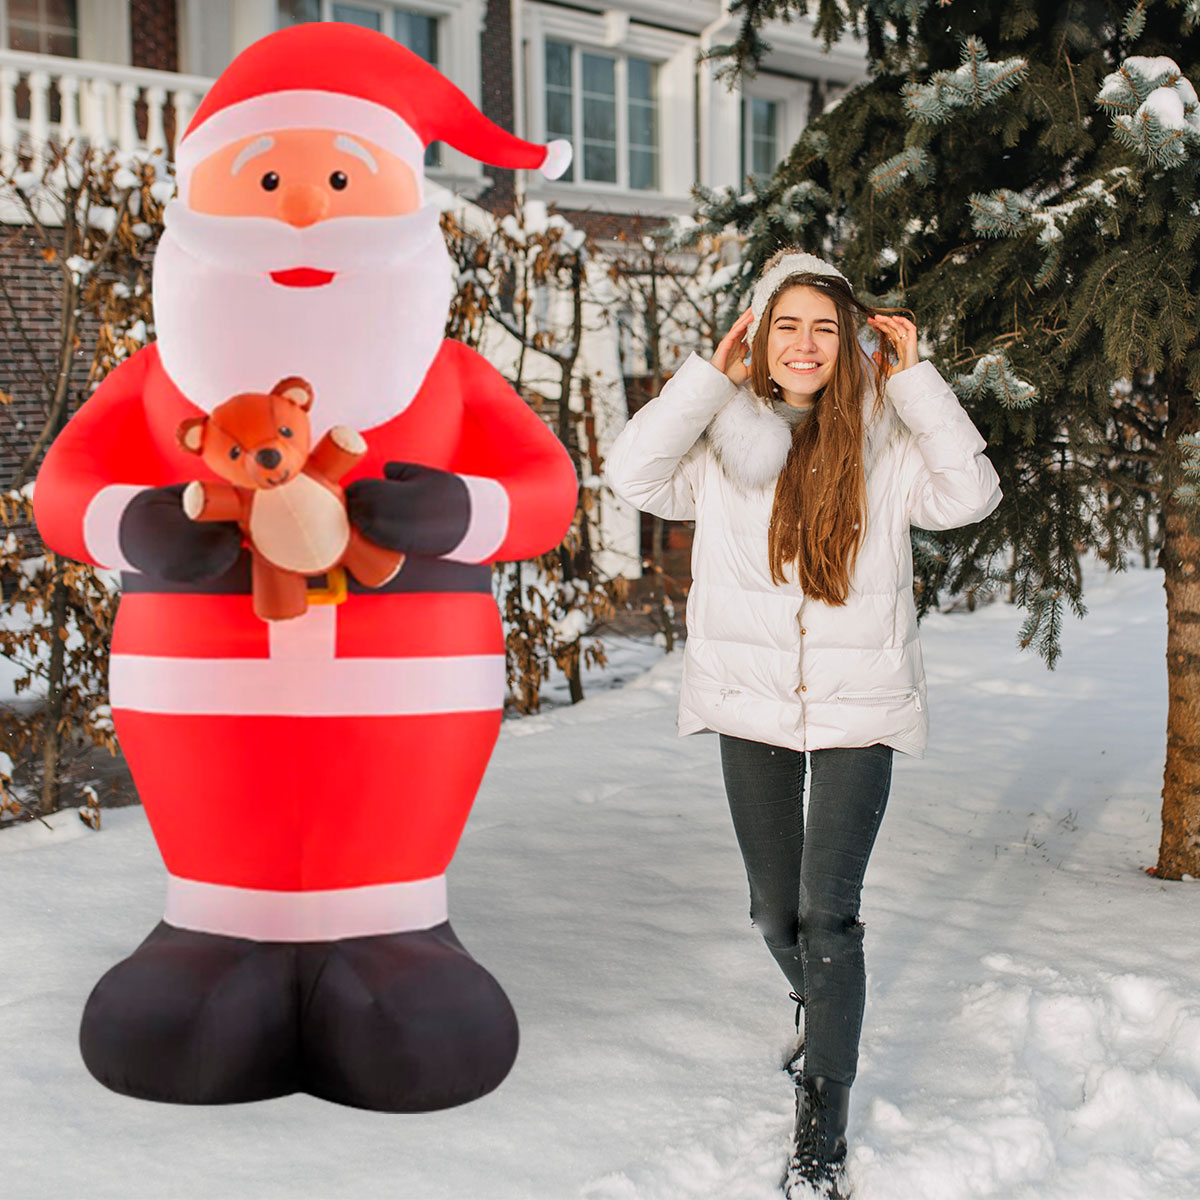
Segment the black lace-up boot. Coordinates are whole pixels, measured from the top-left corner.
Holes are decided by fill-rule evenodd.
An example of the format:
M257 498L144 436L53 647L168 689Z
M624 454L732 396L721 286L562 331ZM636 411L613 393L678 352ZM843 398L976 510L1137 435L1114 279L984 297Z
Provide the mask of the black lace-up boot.
M805 1076L797 1090L797 1115L793 1149L784 1182L784 1191L789 1200L809 1200L814 1196L835 1200L845 1200L843 1168L847 1152L845 1134L848 1117L850 1086L819 1076Z

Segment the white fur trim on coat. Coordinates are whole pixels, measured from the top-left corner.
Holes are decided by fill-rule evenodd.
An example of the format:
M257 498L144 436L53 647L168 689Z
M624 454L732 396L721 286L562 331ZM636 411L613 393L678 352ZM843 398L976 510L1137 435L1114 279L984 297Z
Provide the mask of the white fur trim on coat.
M786 462L792 444L793 430L785 418L769 404L758 397L744 385L716 415L705 430L704 436L720 469L730 481L743 491L751 492L775 483ZM888 397L884 397L882 413L872 421L874 401L873 364L863 399L865 469L868 474L884 449L894 438L905 435L906 428ZM816 419L815 411L808 419Z

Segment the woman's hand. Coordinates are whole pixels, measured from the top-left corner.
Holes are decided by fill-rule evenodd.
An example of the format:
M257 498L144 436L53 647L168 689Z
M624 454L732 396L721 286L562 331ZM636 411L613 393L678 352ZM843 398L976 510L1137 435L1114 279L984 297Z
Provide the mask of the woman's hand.
M867 323L878 333L890 339L895 351L897 362L894 366L888 364L881 348L871 356L884 367L887 377L917 364L919 360L917 345L917 333L915 325L906 318L880 314L868 318Z
M746 382L750 374L750 366L743 361L749 353L749 347L744 337L753 318L752 309L748 308L737 320L718 345L711 361L713 366L724 373L735 385L739 386Z

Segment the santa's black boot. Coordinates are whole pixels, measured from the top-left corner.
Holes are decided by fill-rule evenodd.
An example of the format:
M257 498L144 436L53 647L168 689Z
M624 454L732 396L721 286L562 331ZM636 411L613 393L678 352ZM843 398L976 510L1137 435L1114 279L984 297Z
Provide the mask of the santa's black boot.
M144 1099L187 1104L225 1104L267 1099L297 1090L294 1064L296 1039L294 959L291 947L180 929L161 922L131 955L108 971L95 986L85 1006L80 1029L80 1045L85 1064L98 1081L116 1092Z
M797 1113L792 1152L785 1177L783 1189L789 1200L811 1200L813 1196L836 1200L845 1200L844 1165L847 1151L845 1135L848 1118L850 1086L819 1076L805 1076L797 1090Z
M416 1112L445 1108L477 1099L497 1087L510 1071L518 1049L518 1026L511 1004L495 979L464 950L447 921L429 930L354 938L306 946L301 963L302 1008L301 1032L305 1090L332 1101L377 1111Z

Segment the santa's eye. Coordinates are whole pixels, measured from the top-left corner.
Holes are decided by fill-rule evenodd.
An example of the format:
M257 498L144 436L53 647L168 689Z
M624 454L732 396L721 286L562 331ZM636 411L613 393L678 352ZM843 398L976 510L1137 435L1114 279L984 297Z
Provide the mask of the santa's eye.
M230 449L229 454L230 459L235 461L240 457L242 452L240 447L235 445Z
M332 188L336 190L344 190L348 185L348 177L343 171L335 171L329 178L329 182Z
M279 186L280 180L278 174L272 171L263 175L260 182L263 189L267 191L273 191Z
M282 426L279 430L280 435L285 438L291 438L294 436L293 431L290 427Z

